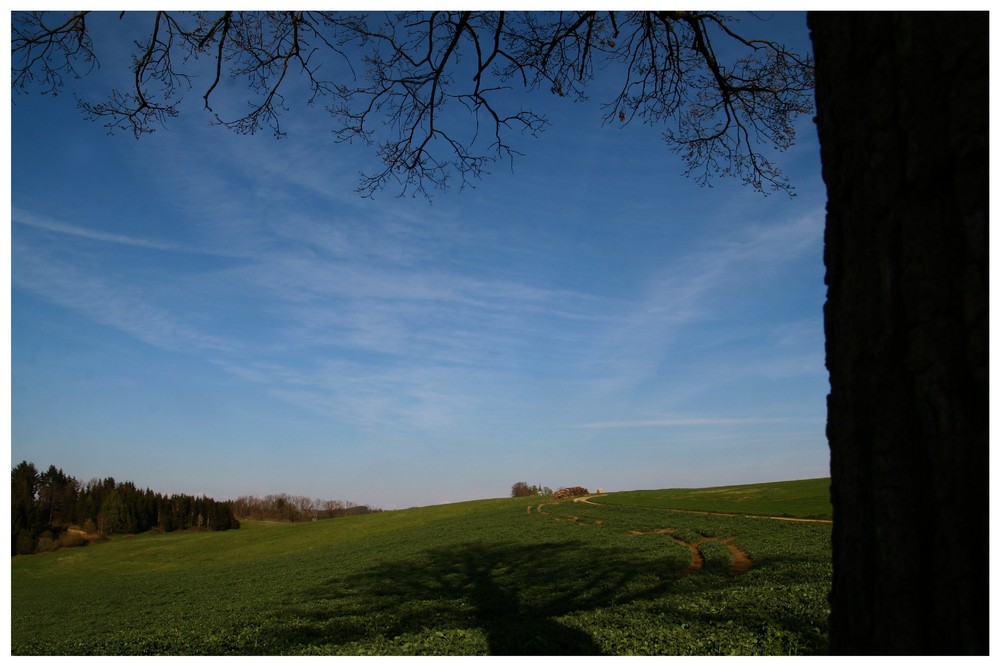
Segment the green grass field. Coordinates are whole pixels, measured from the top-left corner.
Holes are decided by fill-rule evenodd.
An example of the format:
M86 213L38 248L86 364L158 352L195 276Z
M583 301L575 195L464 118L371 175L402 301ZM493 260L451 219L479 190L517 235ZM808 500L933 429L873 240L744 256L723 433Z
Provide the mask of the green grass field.
M299 524L245 522L238 531L153 534L117 538L102 544L12 559L11 637L13 654L347 654L555 655L730 654L823 654L826 650L827 594L831 581L830 524L725 515L738 513L810 517L829 513L828 480L754 486L754 493L728 494L701 489L612 493L593 498L593 504L539 498L484 500ZM669 508L717 512L713 515L673 511Z
M829 478L796 481L689 489L669 489L654 491L633 491L614 494L614 503L654 508L677 509L722 513L832 520L832 508L829 497Z

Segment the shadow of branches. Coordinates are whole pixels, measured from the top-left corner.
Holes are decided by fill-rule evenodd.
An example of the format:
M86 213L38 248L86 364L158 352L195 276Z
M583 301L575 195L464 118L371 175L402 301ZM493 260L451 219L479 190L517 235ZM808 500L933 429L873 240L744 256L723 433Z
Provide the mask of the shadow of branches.
M546 521L518 523L516 529L500 531L475 527L446 536L410 537L363 552L367 561L353 560L362 554L341 554L351 560L312 560L313 582L290 592L274 608L270 621L258 627L260 646L274 653L419 655L424 654L457 655L813 654L825 652L829 561L812 547L812 541L796 539L773 545L750 541L757 553L751 569L732 574L732 554L722 542L701 540L703 536L735 534L735 526L675 521L676 529L666 530L637 523L631 514L601 508L600 522L574 506L551 512ZM706 543L701 565L694 569L690 542Z
M297 595L281 610L286 620L274 628L273 645L294 653L305 647L350 650L350 644L361 648L410 636L439 636L450 631L477 630L486 641L479 649L460 648L459 652L480 652L492 655L597 655L601 652L588 633L560 622L559 618L569 614L661 595L676 582L676 572L683 567L683 553L673 560L660 555L643 558L611 548L600 549L572 541L510 546L468 543L420 552L412 557L379 563L355 575L331 578ZM408 651L420 653L422 648L410 646Z

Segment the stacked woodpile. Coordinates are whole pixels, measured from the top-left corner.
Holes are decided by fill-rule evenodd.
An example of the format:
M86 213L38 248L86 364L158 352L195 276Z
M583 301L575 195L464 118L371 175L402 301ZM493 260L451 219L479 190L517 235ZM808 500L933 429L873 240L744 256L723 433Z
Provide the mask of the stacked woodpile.
M575 486L577 487L568 487L560 489L553 494L553 499L560 499L581 496L588 495L589 491L583 487Z

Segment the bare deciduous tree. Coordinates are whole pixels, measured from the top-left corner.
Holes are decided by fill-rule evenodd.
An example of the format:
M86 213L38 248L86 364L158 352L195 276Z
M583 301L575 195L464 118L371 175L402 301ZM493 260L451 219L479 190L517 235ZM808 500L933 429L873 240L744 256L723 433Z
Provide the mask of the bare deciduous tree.
M830 291L826 308L831 395L829 427L835 516L831 648L834 653L989 653L989 589L983 583L988 542L988 89L989 21L986 12L818 13L809 17L821 75L817 118L829 195L826 255ZM512 103L514 86L582 99L599 69L620 76L621 86L602 108L606 122L664 124L664 136L701 183L718 172L734 175L758 190L789 190L790 185L761 150L791 145L795 116L812 111L813 62L776 43L742 37L721 14L692 12L560 13L449 12L368 16L312 13L228 13L148 16L154 30L136 45L133 88L102 103L81 103L87 113L139 136L178 113L176 93L191 77L175 67L206 57L214 66L202 99L209 110L223 76L247 80L254 95L246 113L216 121L240 133L279 128L288 72L305 76L314 100L328 95L338 137L371 144L383 161L383 170L365 176L358 189L370 195L396 180L404 191L442 187L455 172L463 184L495 160L514 156L510 133L536 134L547 120ZM88 23L93 14L12 14L12 87L54 93L97 63ZM472 133L467 128L447 112L455 105L472 110ZM961 535L968 558L954 560L954 535ZM331 67L344 78L325 78Z
M444 187L455 174L462 185L482 175L491 163L517 155L511 136L538 134L549 121L507 93L514 89L541 90L582 100L598 71L618 77L617 93L601 105L607 123L641 122L661 126L668 145L684 159L687 173L704 185L716 174L730 174L760 191L793 191L790 184L767 153L792 145L796 116L812 111L813 68L810 56L796 54L775 41L748 38L736 32L734 20L714 12L441 12L366 14L287 11L283 12L158 12L139 15L146 26L134 45L131 86L97 102L79 101L87 117L104 120L110 130L127 130L140 137L178 114L182 93L191 90L199 73L202 104L219 125L244 134L268 129L281 137L289 79L296 75L307 81L310 103L326 98L338 140L362 142L375 150L383 167L362 177L358 190L369 197L394 181L405 194ZM15 12L12 17L12 86L16 92L60 92L67 81L99 65L89 22L121 20L121 15L85 12L48 14ZM214 108L224 78L245 82L250 95L244 111L229 118Z

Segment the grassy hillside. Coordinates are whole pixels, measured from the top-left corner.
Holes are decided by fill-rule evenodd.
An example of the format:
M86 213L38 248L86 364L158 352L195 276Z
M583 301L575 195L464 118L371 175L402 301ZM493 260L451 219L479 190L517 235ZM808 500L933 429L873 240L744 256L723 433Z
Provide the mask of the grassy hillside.
M829 494L830 478L820 478L807 480L691 489L668 489L652 491L634 491L609 494L594 501L645 507L753 515L832 520L832 507Z
M301 524L248 522L238 531L135 536L88 547L12 559L11 637L13 654L812 654L826 651L827 594L831 575L828 524L674 512L654 505L675 492L612 493L593 500L601 505L533 498L485 500Z

